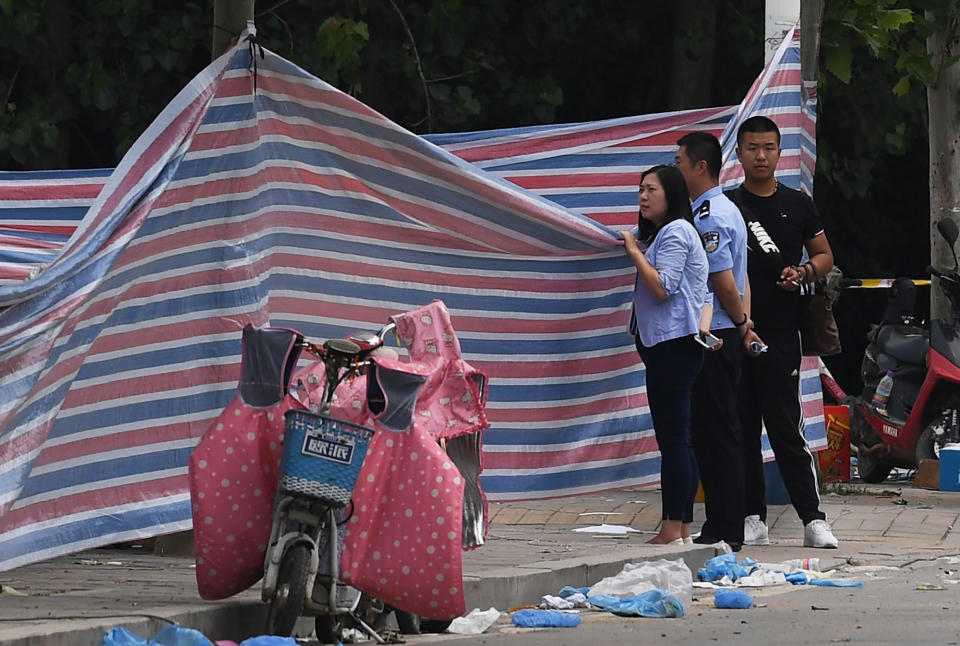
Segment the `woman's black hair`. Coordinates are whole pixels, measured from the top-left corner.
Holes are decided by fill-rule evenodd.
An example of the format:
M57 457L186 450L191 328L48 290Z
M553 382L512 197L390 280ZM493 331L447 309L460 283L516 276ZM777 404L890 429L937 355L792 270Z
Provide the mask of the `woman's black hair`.
M689 198L689 193L683 175L674 166L658 165L648 169L641 174L640 182L641 186L646 176L652 173L656 174L663 188L667 204L667 213L660 228L656 226L642 217L642 213L638 213L638 239L648 244L652 242L661 227L674 220L682 218L693 225L694 221Z

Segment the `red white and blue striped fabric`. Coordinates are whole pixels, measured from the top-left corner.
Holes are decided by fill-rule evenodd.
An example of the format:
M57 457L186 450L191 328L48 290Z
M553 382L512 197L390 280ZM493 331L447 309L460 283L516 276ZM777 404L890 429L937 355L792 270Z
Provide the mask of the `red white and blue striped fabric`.
M257 60L256 84L245 44L223 55L177 96L110 175L61 252L30 279L0 286L0 570L106 543L190 528L187 457L207 427L232 397L238 376L240 331L245 322L293 327L318 340L381 325L389 316L441 297L450 309L466 360L491 374L483 483L491 500L539 498L659 482L659 461L646 402L644 374L625 328L634 276L614 230L635 224L637 171L672 159L676 138L692 128L722 132L736 108L718 108L594 123L433 137L438 146L404 130L365 106L270 52ZM70 219L65 210L91 196L46 176L0 176L0 206L15 224L17 208L38 209L53 222ZM826 444L815 369L804 373L809 435L815 447ZM77 186L93 185L103 174L76 172ZM41 188L48 179L58 191Z

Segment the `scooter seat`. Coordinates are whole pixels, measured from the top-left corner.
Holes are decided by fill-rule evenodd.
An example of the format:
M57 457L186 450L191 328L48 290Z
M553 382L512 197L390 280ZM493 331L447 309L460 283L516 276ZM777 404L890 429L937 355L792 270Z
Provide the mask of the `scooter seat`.
M915 326L893 325L887 325L880 329L877 339L877 344L884 354L890 355L900 362L916 365L924 365L926 356L929 349L929 333L926 329Z

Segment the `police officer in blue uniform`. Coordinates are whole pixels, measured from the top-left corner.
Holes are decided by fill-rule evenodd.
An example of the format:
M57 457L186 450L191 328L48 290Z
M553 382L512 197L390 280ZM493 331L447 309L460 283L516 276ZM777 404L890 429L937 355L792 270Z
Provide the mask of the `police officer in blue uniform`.
M744 347L760 340L752 331L743 301L747 288L747 235L744 221L738 209L722 192L719 181L722 153L716 137L706 132L694 132L681 137L674 164L684 176L691 196L695 224L701 236L709 263L708 302L713 301L712 320L701 320L701 330L720 338L722 343L716 351L706 353L704 364L694 387L691 433L704 493L706 520L695 542L708 544L723 540L738 552L743 542L744 480L743 438L739 412L739 387Z

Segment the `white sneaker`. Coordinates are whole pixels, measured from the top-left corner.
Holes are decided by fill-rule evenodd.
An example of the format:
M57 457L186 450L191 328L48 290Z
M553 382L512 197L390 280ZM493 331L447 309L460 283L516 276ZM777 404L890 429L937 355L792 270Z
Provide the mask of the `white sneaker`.
M838 549L838 541L832 532L830 525L824 520L817 519L810 522L804 528L804 539L803 546L805 547Z
M744 539L743 544L752 546L769 545L768 529L765 523L761 521L759 515L751 515L744 518Z

